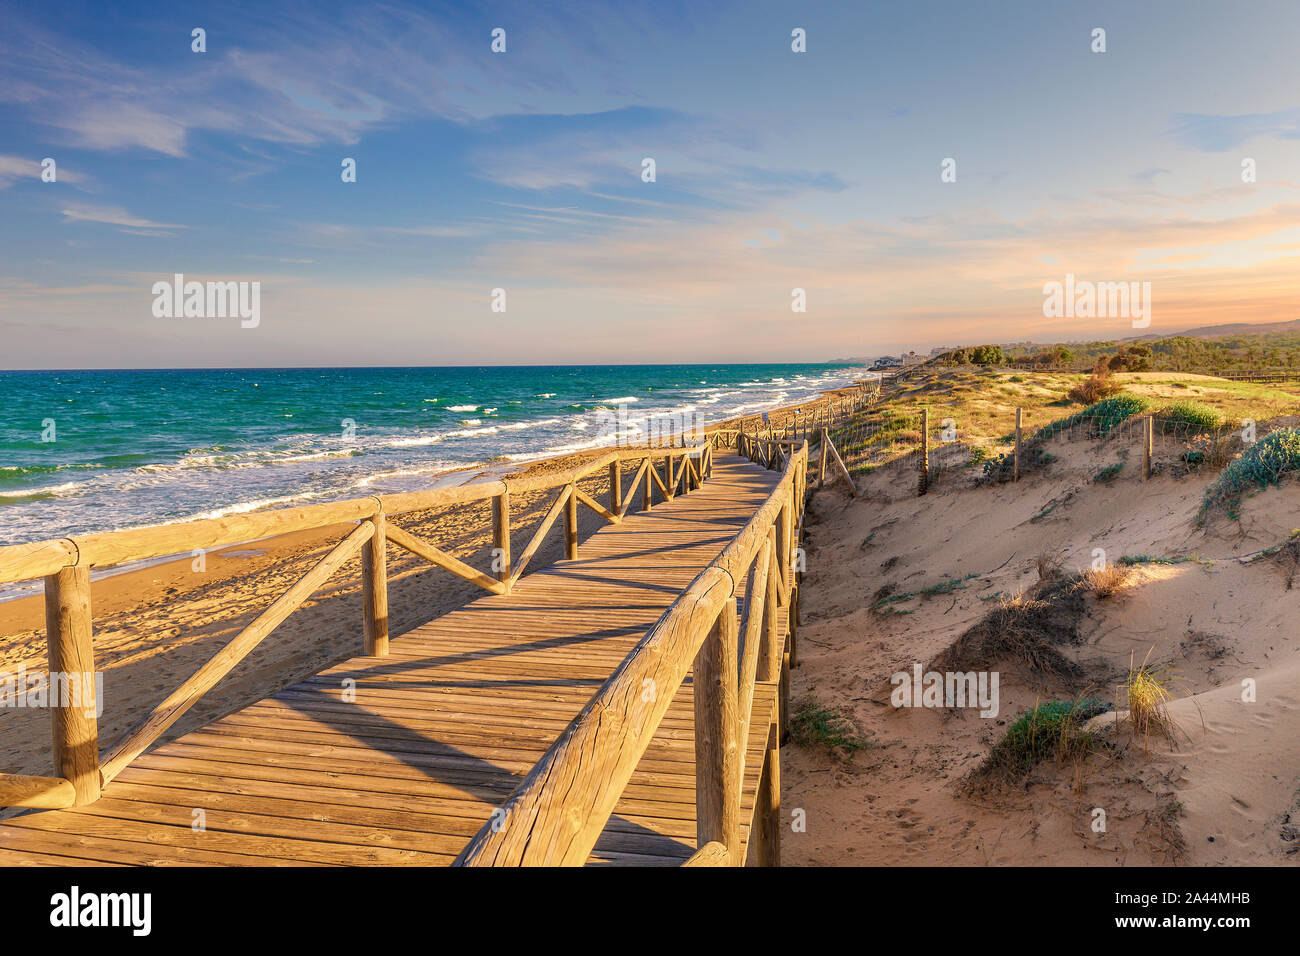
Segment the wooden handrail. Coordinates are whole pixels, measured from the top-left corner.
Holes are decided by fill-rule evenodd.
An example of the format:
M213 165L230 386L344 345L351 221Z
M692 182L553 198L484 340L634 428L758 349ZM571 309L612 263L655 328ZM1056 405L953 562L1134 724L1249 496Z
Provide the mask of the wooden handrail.
M563 486L590 476L614 462L646 458L649 449L619 448L563 471L414 492L372 496L341 501L99 533L0 547L0 584L43 578L69 566L104 567L202 550L210 551L276 535L365 520L383 512L389 517L409 512L492 499L503 493L518 494ZM705 442L690 446L652 450L655 457L701 457L709 445Z
M89 568L220 547L290 532L351 522L357 526L321 560L99 758L95 700L51 704L56 777L40 777L0 774L0 806L64 807L94 802L108 782L163 734L349 559L361 552L366 655L381 656L388 653L387 541L493 593L506 593L520 577L562 510L566 513L566 556L577 555L577 505L584 504L610 523L620 523L631 504L636 481L652 473L665 498L671 498L680 483L689 492L711 471L712 445L706 440L678 448L617 448L560 472L417 492L377 496L325 504L0 547L0 583L44 576L50 672L89 674L94 672ZM493 501L493 540L501 561L494 578L386 520L391 515L489 499ZM560 493L515 566L510 561L509 495L557 487ZM576 483L604 468L610 468L611 508L605 508ZM641 461L637 479L621 503L621 463L631 460ZM653 457L665 457L669 482L666 486L653 465ZM647 508L651 499L648 479L644 496Z
M791 457L775 489L736 536L671 605L570 724L493 817L480 830L456 859L456 865L582 865L587 859L683 680L694 664L696 671L697 734L703 719L713 735L702 752L697 750L697 786L707 791L697 815L701 843L721 835L731 862L739 863L739 849L732 825L744 760L738 735L740 711L748 715L753 701L737 701L735 584L767 548L777 522L791 508L802 509L794 491L804 486L798 472L806 468L807 448L804 444ZM769 559L763 599L747 591L747 600L763 606L764 632L756 666L767 672L778 647L775 623L777 587L771 583L777 571ZM709 680L730 688L719 705L718 695L701 692ZM715 638L712 651L702 663L701 648Z
M364 521L325 557L197 671L124 735L106 754L100 765L101 785L106 784L192 707L200 697L230 671L276 627L295 610L341 566L361 549L374 533L374 524Z
M61 809L77 805L76 791L72 781L61 777L48 777L0 773L0 807L11 807L53 809Z
M730 850L722 843L715 840L704 845L682 864L683 867L703 867L724 866L730 864Z

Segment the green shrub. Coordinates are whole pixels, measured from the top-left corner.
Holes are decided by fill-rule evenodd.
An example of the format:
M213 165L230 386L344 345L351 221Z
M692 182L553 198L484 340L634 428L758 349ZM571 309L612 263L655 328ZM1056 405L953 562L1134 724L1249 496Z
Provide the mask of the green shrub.
M1225 416L1219 409L1192 401L1180 401L1162 409L1158 414L1164 431L1177 431L1181 428L1196 431L1209 431L1222 427L1225 421Z
M1237 507L1243 494L1249 490L1280 484L1289 475L1300 471L1300 429L1288 428L1275 431L1252 444L1242 455L1231 462L1207 491L1200 512L1201 520L1214 506L1222 506L1232 518L1238 518Z
M1039 433L1038 437L1047 438L1083 423L1091 423L1096 429L1103 436L1127 419L1147 410L1151 404L1146 398L1126 393L1122 393L1101 400L1074 414L1045 426Z
M1106 703L1097 699L1084 698L1077 700L1057 700L1038 705L1020 715L1011 725L1002 739L994 747L986 761L976 772L976 776L991 776L1013 781L1022 779L1038 761L1050 756L1063 760L1086 756L1092 745L1091 735L1080 728L1083 722L1110 709Z

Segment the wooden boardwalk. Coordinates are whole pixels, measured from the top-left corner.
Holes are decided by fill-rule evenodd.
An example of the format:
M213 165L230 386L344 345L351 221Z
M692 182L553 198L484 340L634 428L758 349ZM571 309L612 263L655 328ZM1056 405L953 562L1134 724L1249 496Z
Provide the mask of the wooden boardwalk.
M733 456L716 460L711 477L699 489L600 529L582 544L581 557L524 576L508 595L488 595L395 639L387 657L357 657L140 756L107 785L99 801L73 809L32 811L0 823L0 865L446 865L454 859L679 594L749 520L781 477ZM688 680L677 694L590 857L593 864L678 865L696 849L696 759L692 689ZM746 846L778 691L775 681L756 683L741 796L741 847Z

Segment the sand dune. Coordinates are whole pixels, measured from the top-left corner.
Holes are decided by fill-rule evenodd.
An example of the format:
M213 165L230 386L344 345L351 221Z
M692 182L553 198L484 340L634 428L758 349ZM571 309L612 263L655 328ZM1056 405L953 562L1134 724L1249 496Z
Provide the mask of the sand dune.
M808 563L799 667L793 674L793 693L842 710L875 742L846 760L809 747L783 751L785 805L807 810L808 832L792 834L785 846L786 863L1123 864L1297 862L1300 785L1300 587L1288 589L1287 571L1261 552L1284 542L1300 522L1300 486L1269 489L1245 500L1239 522L1222 517L1199 529L1195 519L1212 473L1139 481L1133 461L1109 485L1092 479L1128 453L1120 443L1061 440L1049 445L1056 462L1018 484L974 487L975 468L947 475L925 498L915 498L915 473L907 466L880 469L859 480L864 495L853 501L833 487L817 494L807 520ZM996 719L980 719L974 710L896 709L889 704L890 674L931 662L1009 596L1034 593L1044 564L1057 563L1067 574L1090 567L1100 547L1109 563L1139 559L1121 590L1109 598L1090 593L1076 601L1073 636L1055 648L1077 673L1072 679L1041 673L1010 658L988 662L1001 673L1001 711ZM1103 748L1079 766L1040 763L1025 785L998 786L970 796L963 783L1020 711L1046 700L1087 695L1113 701L1131 663L1148 656L1173 673L1171 713L1181 730L1175 745L1134 740L1113 714L1098 718ZM1241 702L1244 678L1257 681L1257 703ZM1094 830L1097 808L1106 813L1106 831Z

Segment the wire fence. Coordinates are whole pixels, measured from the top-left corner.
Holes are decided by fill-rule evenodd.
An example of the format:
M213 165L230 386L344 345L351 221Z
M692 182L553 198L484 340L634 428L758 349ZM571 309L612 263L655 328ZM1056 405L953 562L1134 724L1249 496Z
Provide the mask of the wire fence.
M1191 420L1180 414L1118 411L1107 418L1088 409L1030 431L1022 429L1018 444L1015 430L977 442L957 426L957 411L931 406L923 414L887 412L873 417L852 416L827 431L851 476L856 477L883 469L911 470L917 474L919 491L961 479L973 484L1012 481L1047 466L1057 457L1050 449L1056 443L1093 442L1116 448L1116 462L1098 473L1096 480L1109 482L1119 476L1134 447L1141 453L1142 475L1165 471L1175 475L1220 470L1257 439L1257 427L1250 419L1236 424ZM1258 438L1268 431L1266 425L1258 430Z

